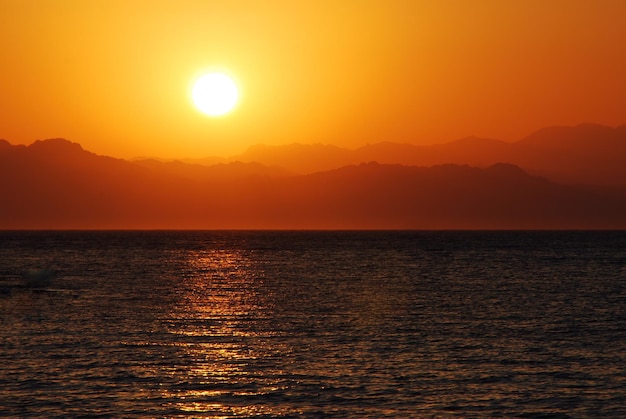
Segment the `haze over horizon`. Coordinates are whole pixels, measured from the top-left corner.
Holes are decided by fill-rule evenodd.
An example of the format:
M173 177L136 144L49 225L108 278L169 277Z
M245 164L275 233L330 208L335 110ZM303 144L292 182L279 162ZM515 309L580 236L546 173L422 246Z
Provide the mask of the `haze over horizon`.
M284 149L291 147L302 147L306 148L315 147L331 148L338 150L355 151L388 144L423 148L447 146L461 142L481 141L497 143L513 144L522 142L535 136L542 136L544 131L557 130L567 131L582 128L609 130L626 131L626 123L620 123L614 126L606 126L598 123L586 121L571 126L563 125L556 125L537 128L516 139L506 140L498 138L467 135L457 138L435 142L424 142L420 143L396 141L392 138L385 139L377 142L369 142L344 146L318 141L308 142L288 141L279 144L265 143L261 142L248 145L237 153L225 154L210 154L198 156L186 156L164 157L149 154L129 156L125 156L106 153L98 153L91 149L87 150L97 154L127 160L157 159L163 161L179 161L203 164L213 164L226 161L233 161L253 155L259 151ZM85 149L89 142L64 136L56 136L52 137L38 138L23 142L15 142L8 138L0 138L0 140L12 145L22 146L29 146L37 142L60 139L79 144ZM473 158L469 156L469 161Z

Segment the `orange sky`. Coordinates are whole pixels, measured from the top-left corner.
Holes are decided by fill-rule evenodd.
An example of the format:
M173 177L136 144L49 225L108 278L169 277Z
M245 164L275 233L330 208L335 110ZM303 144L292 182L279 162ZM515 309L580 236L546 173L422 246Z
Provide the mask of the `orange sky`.
M381 141L431 143L454 140L469 135L516 140L545 125L574 125L585 121L616 125L626 122L626 0L430 1L234 1L0 0L0 51L3 60L0 66L0 137L14 144L29 144L37 139L64 137L96 153L116 156L195 157L235 154L256 143L318 142L350 147ZM241 91L241 104L227 117L212 119L196 111L190 100L190 83L200 72L210 69L225 71L236 79Z

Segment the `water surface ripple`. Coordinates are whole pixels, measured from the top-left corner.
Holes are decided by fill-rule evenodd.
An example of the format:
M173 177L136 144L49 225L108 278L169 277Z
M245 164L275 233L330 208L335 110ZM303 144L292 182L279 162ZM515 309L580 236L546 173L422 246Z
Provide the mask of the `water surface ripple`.
M0 232L0 417L332 417L341 418L426 417L548 417L553 418L626 417L626 232L28 232ZM51 269L58 277L44 286L26 287L19 276L30 269Z

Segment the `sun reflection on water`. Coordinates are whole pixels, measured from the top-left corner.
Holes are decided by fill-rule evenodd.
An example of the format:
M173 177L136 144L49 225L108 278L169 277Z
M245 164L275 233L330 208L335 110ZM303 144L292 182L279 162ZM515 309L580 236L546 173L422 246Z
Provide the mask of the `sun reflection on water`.
M281 386L264 376L251 363L271 353L276 353L277 348L268 347L267 337L271 332L261 334L248 326L250 318L262 315L258 284L259 274L250 258L241 252L211 249L191 252L186 257L188 266L179 289L179 299L169 316L167 329L174 343L181 351L176 368L169 370L169 377L176 385L165 390L163 396L170 408L181 413L194 413L212 417L228 417L244 415L279 414L278 408L267 405L256 406L251 401L254 397L280 390Z

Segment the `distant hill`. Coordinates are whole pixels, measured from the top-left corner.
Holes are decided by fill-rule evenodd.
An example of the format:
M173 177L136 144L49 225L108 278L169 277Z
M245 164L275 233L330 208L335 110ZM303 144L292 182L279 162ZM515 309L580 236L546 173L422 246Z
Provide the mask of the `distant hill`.
M349 164L353 164L361 162L357 156L350 150L331 145L313 144L290 144L288 145L278 146L256 145L250 147L247 151L240 155L234 156L231 160L247 162L258 162L266 165L283 167L289 171L296 173L309 173L338 168Z
M0 228L53 229L369 229L457 229L626 228L626 202L624 189L566 186L529 174L513 164L497 164L482 168L454 164L423 167L394 164L364 163L303 175L294 175L258 163L205 166L147 161L131 162L90 153L75 143L56 139L37 142L27 147L0 142Z
M133 161L136 165L156 171L174 176L191 180L202 180L209 181L218 179L229 180L259 176L264 177L282 177L291 175L292 173L280 167L270 167L257 162L244 163L239 161L213 164L208 166L200 164L195 164L185 163L181 161L171 161L165 162L149 159Z
M520 166L532 174L546 177L557 182L571 184L626 185L626 125L615 128L591 124L583 124L575 127L552 127L543 129L515 143L508 143L497 140L471 137L444 144L421 146L388 142L368 145L354 150L349 150L332 146L293 144L286 146L255 146L233 159L246 162L254 161L281 167L293 172L302 174L334 169L344 166L373 161L381 163L426 166L445 164L466 164L478 167L485 167L498 163L508 163Z

